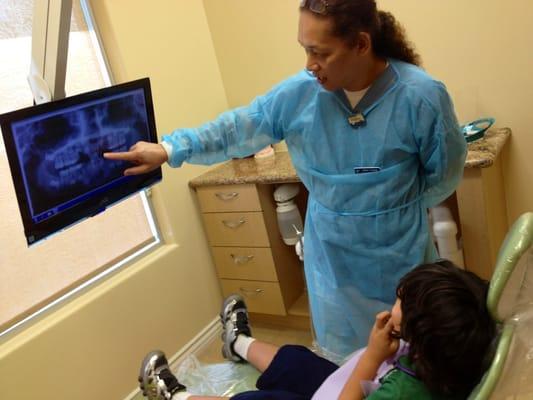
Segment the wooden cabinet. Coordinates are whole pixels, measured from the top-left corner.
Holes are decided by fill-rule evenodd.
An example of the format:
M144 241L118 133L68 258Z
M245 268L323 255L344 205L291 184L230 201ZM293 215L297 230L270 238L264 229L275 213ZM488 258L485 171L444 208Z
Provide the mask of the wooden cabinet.
M491 278L497 259L499 249L503 242L508 229L505 194L503 176L500 159L496 159L491 166L484 168L477 168L465 169L463 179L457 190L457 198L465 264L465 268L488 280Z
M273 195L274 185L244 184L233 185L199 186L196 190L206 232L224 297L233 293L239 293L244 297L251 313L267 314L279 316L287 316L291 308L304 293L303 265L296 256L293 246L287 246L282 240L278 229Z

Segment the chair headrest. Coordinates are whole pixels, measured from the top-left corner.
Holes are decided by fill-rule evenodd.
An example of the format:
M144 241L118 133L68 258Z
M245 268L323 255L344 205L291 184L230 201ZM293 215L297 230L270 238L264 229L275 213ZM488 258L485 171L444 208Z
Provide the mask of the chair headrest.
M495 269L490 283L487 304L489 310L493 318L498 322L502 322L514 315L521 306L533 301L533 265L533 212L529 212L520 216L513 225L506 236L505 240L500 249Z

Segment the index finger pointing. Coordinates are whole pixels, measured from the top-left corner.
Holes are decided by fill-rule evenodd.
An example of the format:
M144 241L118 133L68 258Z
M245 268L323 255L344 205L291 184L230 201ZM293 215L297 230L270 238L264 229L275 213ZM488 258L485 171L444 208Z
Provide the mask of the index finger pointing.
M136 159L136 155L131 152L105 152L107 153L103 153L103 157L110 160L116 160L133 161Z

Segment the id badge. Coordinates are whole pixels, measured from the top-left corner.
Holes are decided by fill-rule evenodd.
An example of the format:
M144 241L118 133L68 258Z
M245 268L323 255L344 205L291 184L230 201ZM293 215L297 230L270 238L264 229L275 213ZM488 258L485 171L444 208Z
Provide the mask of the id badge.
M355 174L370 173L374 172L378 172L382 169L379 167L354 167L354 172Z

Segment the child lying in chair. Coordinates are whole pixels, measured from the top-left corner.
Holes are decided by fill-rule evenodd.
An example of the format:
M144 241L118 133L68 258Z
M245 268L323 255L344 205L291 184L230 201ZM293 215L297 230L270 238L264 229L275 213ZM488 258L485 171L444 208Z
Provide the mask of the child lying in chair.
M302 346L286 345L280 348L252 338L246 306L241 296L233 295L225 300L221 314L223 326L223 356L233 362L248 361L262 373L257 382L257 390L233 395L232 400L263 399L294 400L371 399L409 400L428 399L465 399L483 375L485 369L484 360L495 335L496 327L486 307L487 283L472 273L459 269L447 260L418 266L401 279L397 288L397 299L391 311L378 313L366 347L356 352L343 366L339 367ZM142 364L139 379L143 394L150 400L199 400L220 398L191 395L169 370L166 358L161 351L153 351L146 356Z

